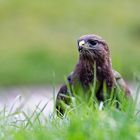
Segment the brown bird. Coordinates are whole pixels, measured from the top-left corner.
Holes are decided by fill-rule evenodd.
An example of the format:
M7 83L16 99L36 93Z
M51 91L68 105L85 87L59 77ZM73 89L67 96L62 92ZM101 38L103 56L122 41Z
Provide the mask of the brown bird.
M109 94L113 89L119 88L118 89L123 91L124 92L126 97L131 97L131 94L129 89L122 77L118 72L112 69L112 66L111 61L109 48L105 40L104 40L99 36L92 34L88 34L90 35L85 35L79 38L77 42L78 43L79 59L77 64L73 72L68 76L67 80L67 84L62 85L58 93L56 100L56 109L58 114L64 114L65 110L62 106L62 100L65 104L69 105L70 103L70 96L73 96L73 91L77 93L77 95L79 91L78 90L80 86L80 91L82 88L83 93L88 96L89 92L88 92L91 86L96 81L96 85L95 94L98 101L104 101L104 95L103 91L104 87L104 82L105 84ZM95 79L96 76L96 80Z

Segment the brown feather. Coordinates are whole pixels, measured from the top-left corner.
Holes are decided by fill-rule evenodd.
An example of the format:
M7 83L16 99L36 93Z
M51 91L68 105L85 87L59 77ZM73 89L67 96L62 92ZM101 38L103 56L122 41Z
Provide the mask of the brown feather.
M87 35L83 36L78 39L78 44L81 41L86 44L82 44L83 46L78 45L79 53L79 59L77 64L74 70L70 76L68 78L68 83L70 88L69 92L67 85L63 85L60 89L57 96L56 108L62 113L64 113L64 112L60 106L60 105L59 101L63 100L66 104L69 104L64 96L62 98L62 94L70 96L70 92L72 94L73 90L76 92L77 88L77 86L81 88L84 92L84 94L88 94L89 93L85 91L88 91L91 85L93 85L94 80L95 76L96 76L96 83L98 83L98 89L96 89L96 96L99 101L103 101L104 100L103 89L104 83L106 84L108 91L109 92L110 92L118 86L124 91L127 96L132 96L130 95L130 91L129 89L122 78L123 77L117 77L115 73L112 68L111 62L109 49L107 43L100 37L96 35ZM95 72L96 70L96 75L95 74L94 76Z

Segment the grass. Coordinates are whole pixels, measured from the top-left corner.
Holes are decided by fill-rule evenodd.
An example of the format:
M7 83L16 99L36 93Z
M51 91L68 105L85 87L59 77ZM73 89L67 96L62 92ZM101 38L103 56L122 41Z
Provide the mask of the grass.
M53 73L55 73L56 84L62 82L65 76L69 74L73 69L78 59L78 55L76 45L76 39L83 34L92 33L99 34L105 39L106 39L110 47L113 63L113 67L119 71L127 79L132 80L133 74L139 73L140 69L139 57L140 47L139 49L140 41L140 26L139 4L140 4L139 0L131 1L132 0L122 1L114 1L108 0L104 1L98 0L93 1L65 0L60 0L59 2L51 0L44 1L44 0L39 1L27 0L22 1L16 0L0 0L0 71L0 86L28 84L42 84L51 83L53 77Z
M0 112L0 125L1 129L0 134L0 139L3 140L42 140L47 140L45 139L52 140L56 139L59 140L91 140L95 139L100 140L108 139L119 140L117 139L124 140L135 140L140 138L140 112L136 107L137 99L133 103L126 100L120 104L120 110L116 109L113 104L116 100L112 100L112 104L104 105L104 108L100 111L98 102L93 102L96 104L87 104L87 102L81 98L81 100L75 100L74 106L64 115L63 119L57 117L55 111L51 113L51 114L47 116L43 114L43 110L47 107L47 102L42 108L38 108L40 103L36 106L35 110L31 112L31 111L27 112L22 109L22 105L18 107L15 111L13 111L15 106L16 102L13 104L9 110L9 112L5 106Z
M0 86L35 84L43 84L56 82L57 84L63 81L64 77L72 71L78 58L78 55L76 45L76 39L83 34L91 33L100 34L108 43L110 48L114 68L121 72L123 76L129 80L132 80L133 74L139 75L140 69L139 57L140 49L140 27L139 0L129 0L125 1L119 0L115 1L107 0L82 1L78 0L61 0L57 1L51 0L42 0L38 1L30 0L0 0ZM54 140L54 139L61 140L83 140L104 139L125 140L140 139L140 116L139 112L133 104L126 106L123 104L125 111L120 111L111 106L105 106L103 110L99 112L99 106L97 103L95 108L82 102L75 107L74 110L69 112L63 120L57 117L55 112L46 117L43 113L44 108L46 108L47 103L40 109L38 104L33 112L25 112L21 106L15 111L13 112L14 104L9 111L6 106L0 110L0 139L3 140Z

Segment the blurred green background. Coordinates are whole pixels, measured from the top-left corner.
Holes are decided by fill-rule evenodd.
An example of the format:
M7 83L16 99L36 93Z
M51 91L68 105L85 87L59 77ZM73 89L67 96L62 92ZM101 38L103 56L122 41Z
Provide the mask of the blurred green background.
M97 34L103 37L108 43L110 47L113 67L121 73L128 80L132 80L134 75L140 72L140 4L140 0L85 0L34 0L0 0L0 85L7 86L7 85L50 84L54 82L57 84L63 82L66 75L67 75L73 70L78 58L78 54L76 46L77 45L76 41L79 36L91 33Z

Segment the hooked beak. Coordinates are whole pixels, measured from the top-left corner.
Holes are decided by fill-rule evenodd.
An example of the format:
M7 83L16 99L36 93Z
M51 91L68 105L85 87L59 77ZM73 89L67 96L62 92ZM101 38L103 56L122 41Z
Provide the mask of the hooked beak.
M83 40L79 42L79 46L84 46L85 45L85 41Z
M78 46L79 48L78 47L79 50L80 51L85 48L85 49L89 47L88 46L87 43L83 40L81 42L80 40Z

